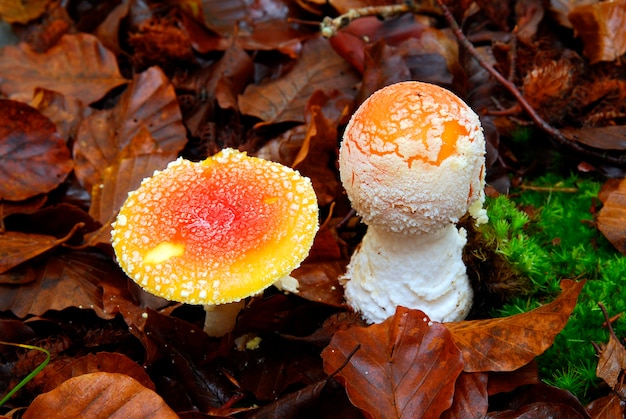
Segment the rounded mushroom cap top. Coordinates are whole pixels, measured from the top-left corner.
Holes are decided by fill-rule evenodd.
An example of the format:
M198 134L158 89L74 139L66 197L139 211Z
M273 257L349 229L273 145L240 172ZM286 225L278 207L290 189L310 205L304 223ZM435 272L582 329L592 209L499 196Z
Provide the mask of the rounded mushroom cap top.
M409 234L432 233L447 224L458 221L473 203L484 200L485 142L479 118L468 105L448 90L429 83L410 81L391 85L374 92L355 112L346 128L341 146L339 159L341 179L353 206L366 223L389 231Z
M113 226L112 243L119 264L130 277L147 291L171 300L192 304L219 304L237 301L260 292L297 267L308 254L318 228L318 204L310 180L296 171L277 163L253 157L232 149L226 149L203 161L196 163L180 158L144 180L138 189L130 193Z

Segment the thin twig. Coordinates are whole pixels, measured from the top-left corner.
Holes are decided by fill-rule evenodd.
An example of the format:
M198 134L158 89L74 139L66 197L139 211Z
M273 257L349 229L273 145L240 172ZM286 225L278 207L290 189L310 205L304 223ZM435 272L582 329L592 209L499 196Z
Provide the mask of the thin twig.
M539 192L548 192L552 193L553 192L574 193L578 193L578 188L572 187L554 187L550 186L544 187L540 186L526 185L523 184L519 186L521 189Z
M600 308L605 318L606 324L607 322L607 327L610 334L617 342L621 342L615 333L611 323L606 309L603 303L602 302L598 302L597 304Z

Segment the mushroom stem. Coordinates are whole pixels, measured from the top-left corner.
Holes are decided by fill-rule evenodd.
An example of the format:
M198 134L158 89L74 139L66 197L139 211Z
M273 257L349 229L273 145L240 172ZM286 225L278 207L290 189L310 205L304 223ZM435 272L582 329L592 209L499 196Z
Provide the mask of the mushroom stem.
M360 247L354 254L343 278L346 300L355 310L360 311L366 320L373 323L378 323L393 315L397 306L423 310L433 321L458 321L466 317L471 307L473 299L473 291L462 260L462 251L466 241L466 231L462 229L458 230L454 224L449 224L431 234L406 235L387 231L374 225L370 225Z
M241 299L241 301L216 305L203 305L206 313L205 317L204 332L208 335L214 337L221 337L232 331L235 325L238 315L245 305L245 301Z
M205 311L205 317L204 332L211 337L221 337L232 331L236 324L237 318L240 312L245 306L245 301L241 301L216 305L209 304L204 305ZM298 293L298 288L299 284L297 279L289 275L285 275L275 282L273 285L281 291L293 293Z

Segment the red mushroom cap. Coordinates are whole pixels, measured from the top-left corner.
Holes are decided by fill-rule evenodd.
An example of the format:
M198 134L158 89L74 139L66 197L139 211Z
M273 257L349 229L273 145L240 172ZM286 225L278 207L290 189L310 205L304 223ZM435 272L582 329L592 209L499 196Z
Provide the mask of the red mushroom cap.
M194 304L221 304L240 300L261 291L296 268L308 254L318 227L318 209L316 197L309 179L289 168L274 162L252 157L232 149L227 149L197 164L180 158L143 181L139 189L130 193L113 226L112 241L119 264L131 278L147 291L171 300Z

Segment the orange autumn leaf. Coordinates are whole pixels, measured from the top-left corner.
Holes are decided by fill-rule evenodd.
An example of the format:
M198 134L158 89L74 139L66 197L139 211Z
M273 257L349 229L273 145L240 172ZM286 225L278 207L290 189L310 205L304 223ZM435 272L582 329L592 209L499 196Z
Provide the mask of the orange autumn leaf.
M464 371L469 372L498 371L513 371L527 364L551 346L556 336L566 324L576 304L578 296L584 285L584 281L561 280L561 285L563 292L553 301L529 312L502 318L444 323L452 334L454 341L462 352L465 360Z
M394 315L382 323L364 327L354 327L336 333L329 344L322 352L325 372L336 376L345 386L351 402L373 418L437 418L451 406L457 379L463 368L462 355L455 345L449 332L442 324L433 322L421 311L399 307Z

